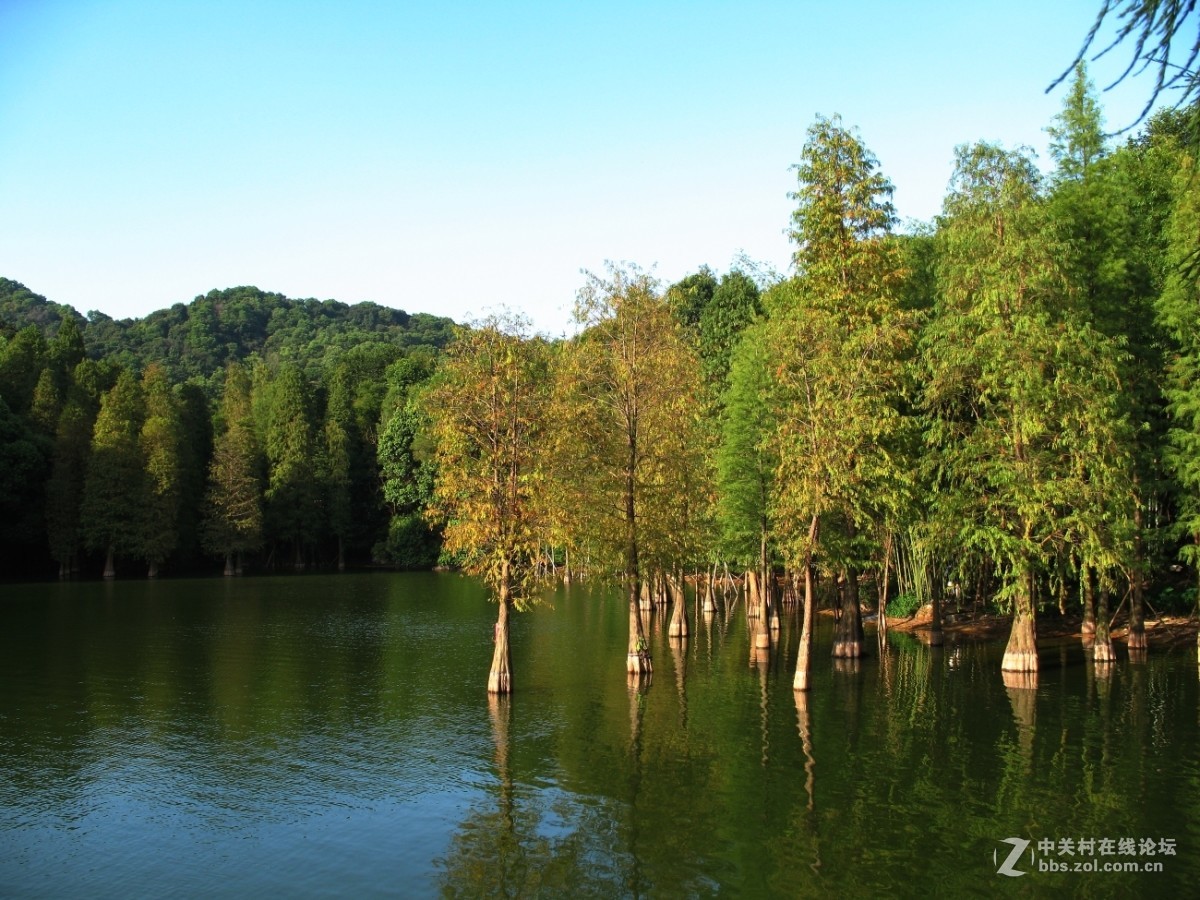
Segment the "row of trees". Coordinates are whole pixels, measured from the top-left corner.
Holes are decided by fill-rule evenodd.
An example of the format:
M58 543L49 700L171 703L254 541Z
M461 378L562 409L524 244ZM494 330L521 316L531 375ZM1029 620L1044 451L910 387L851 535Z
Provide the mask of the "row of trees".
M1177 549L1195 563L1200 542L1200 475L1197 466L1197 280L1186 262L1194 250L1199 196L1182 113L1160 113L1136 139L1110 152L1097 102L1081 65L1063 111L1050 128L1054 171L1043 178L1029 151L984 143L960 147L942 214L931 227L896 235L891 185L857 134L835 118L815 121L797 166L793 276L756 282L736 271L720 282L707 270L667 289L633 266L612 267L604 277L590 276L577 305L579 336L552 347L514 320L484 322L452 348L429 403L438 467L435 509L449 540L494 587L501 608L491 691L509 690L508 609L554 548L569 568L621 574L630 603L629 673L651 670L638 609L648 582L672 595L683 574L734 561L746 569L760 641L768 642L779 582L804 594L804 622L795 688L808 688L816 576L838 585L837 656L863 653L860 584L871 573L883 611L893 570L929 587L935 639L940 635L940 593L948 580L1013 612L1004 670L1037 671L1036 620L1039 606L1079 604L1099 660L1112 659L1113 598L1129 607L1129 648L1145 648L1144 596L1150 580L1173 563Z

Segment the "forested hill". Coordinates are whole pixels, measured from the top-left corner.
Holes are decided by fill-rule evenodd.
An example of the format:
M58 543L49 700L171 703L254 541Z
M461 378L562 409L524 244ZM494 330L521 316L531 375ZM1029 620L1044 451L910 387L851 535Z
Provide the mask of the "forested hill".
M174 382L196 377L208 379L232 360L243 360L252 355L289 360L312 372L331 367L347 349L365 342L384 342L404 349L419 346L444 347L451 337L453 320L424 313L411 314L367 301L351 305L334 300L296 299L246 286L212 291L186 304L180 302L139 319L115 319L95 310L84 316L70 306L52 302L18 282L0 276L0 334L10 335L32 324L48 338L55 336L63 319L70 316L80 328L89 357L108 358L140 371L153 361L165 367Z

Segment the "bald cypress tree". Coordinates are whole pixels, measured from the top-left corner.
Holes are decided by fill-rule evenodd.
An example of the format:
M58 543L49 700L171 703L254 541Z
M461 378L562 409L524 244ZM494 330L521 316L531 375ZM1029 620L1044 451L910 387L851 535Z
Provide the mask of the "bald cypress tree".
M933 512L940 533L952 535L960 555L973 555L992 562L1002 575L999 599L1013 610L1012 632L1002 665L1006 671L1037 671L1036 613L1041 580L1063 554L1086 554L1094 567L1104 571L1128 562L1132 494L1128 428L1119 403L1118 346L1094 326L1070 277L1067 249L1061 244L1039 190L1039 175L1028 156L986 144L961 147L939 231L938 305L923 345L927 442L934 474Z
M492 694L508 694L513 690L509 626L509 610L529 604L539 556L551 522L549 499L545 490L544 445L549 424L546 396L550 385L549 348L543 340L529 337L525 321L493 318L470 330L464 329L452 345L425 403L436 448L437 473L431 517L445 526L446 549L463 560L466 570L485 579L498 606L493 658L486 689Z
M283 362L269 383L263 400L265 407L264 447L268 466L268 475L265 496L265 518L268 535L291 545L294 569L300 570L305 567L305 552L315 541L320 533L322 495L319 464L320 449L313 423L309 387L297 365Z
M845 590L832 653L856 658L864 651L857 573L865 560L861 525L877 514L879 505L903 489L905 474L890 447L904 424L896 406L904 379L904 358L914 339L915 318L899 303L904 271L898 245L889 237L894 218L891 185L857 134L843 126L839 118L818 118L811 127L798 166L797 208L793 216L796 277L766 297L768 345L776 352L771 398L776 418L774 445L779 459L771 508L781 549L792 570L806 573L805 613L795 687L807 690L813 605L811 569L818 562L842 575Z
M224 556L226 577L241 572L243 555L261 548L263 539L263 456L254 427L249 376L241 365L234 363L227 367L218 416L218 427L208 473L208 485L201 531L202 545L207 551Z
M143 486L144 457L139 438L145 414L144 397L138 380L129 370L122 370L113 388L103 395L93 429L81 511L81 528L87 548L105 553L104 577L115 577L115 555L137 555L141 549L143 530Z
M148 565L148 577L156 577L159 568L176 548L179 540L180 507L184 489L184 434L180 406L164 371L160 366L152 365L144 373L142 383L146 409L146 416L139 437L145 468L143 484L141 553Z

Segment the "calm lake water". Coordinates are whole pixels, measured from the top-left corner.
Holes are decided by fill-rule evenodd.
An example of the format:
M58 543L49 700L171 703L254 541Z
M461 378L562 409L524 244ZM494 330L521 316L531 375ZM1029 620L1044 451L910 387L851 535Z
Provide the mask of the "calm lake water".
M696 622L685 646L670 646L664 618L652 619L655 674L649 685L631 689L624 672L627 614L621 601L577 588L513 622L515 695L497 703L485 695L494 609L474 582L454 575L358 575L0 587L0 897L254 896L818 896L1054 894L1105 896L1192 894L1200 880L1200 697L1195 652L1155 653L1138 666L1123 657L1109 676L1099 675L1074 644L1046 647L1037 689L1006 689L998 672L1002 646L971 642L933 650L900 633L852 672L826 658L829 634L820 633L814 688L799 704L791 686L798 626L788 615L769 664L752 664L742 605ZM1031 842L1008 867L1024 876L998 874L1015 845L1008 838ZM1159 873L1102 871L1112 863L1161 866Z

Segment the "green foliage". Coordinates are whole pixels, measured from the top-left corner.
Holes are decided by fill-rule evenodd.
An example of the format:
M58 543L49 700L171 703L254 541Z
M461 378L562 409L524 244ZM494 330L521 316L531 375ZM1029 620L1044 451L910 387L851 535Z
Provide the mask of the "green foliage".
M386 539L377 543L372 550L372 557L377 562L394 566L399 569L410 570L429 569L440 563L441 540L439 532L431 526L422 513L412 512L406 514L393 516L389 524Z
M184 488L185 437L179 404L163 369L152 365L143 376L142 388L145 399L146 416L140 432L140 444L144 468L142 483L142 523L141 554L153 569L167 560L178 544L180 511Z
M221 427L215 440L213 454L208 469L208 486L202 530L202 543L209 552L228 557L257 550L263 539L263 458L253 424L249 376L241 365L232 365L227 369L220 407Z
M284 362L266 384L264 393L265 417L263 424L263 442L268 468L267 486L265 493L267 526L270 533L293 545L296 563L301 564L303 549L314 542L319 534L321 497L318 447L313 420L311 389L297 366Z
M144 459L139 438L145 414L144 398L139 382L130 371L123 371L112 389L103 396L93 430L81 511L81 529L88 549L134 555L140 553L144 517L141 488Z
M75 385L70 392L58 419L54 440L52 470L46 488L46 523L48 543L52 558L59 563L61 571L66 575L76 568L77 554L81 546L80 515L91 448L91 435L97 409L83 389Z
M1047 131L1050 137L1050 155L1057 165L1056 178L1061 181L1082 180L1105 153L1105 140L1102 114L1094 93L1094 87L1087 76L1085 64L1081 61L1075 65L1075 72L1064 108Z
M1070 256L1060 244L1039 193L1037 171L1026 155L983 144L961 148L939 232L939 304L924 342L928 456L935 488L933 515L951 553L994 560L1004 576L1003 597L1015 597L1027 607L1033 602L1031 578L1060 554L1072 554L1101 570L1128 565L1132 494L1128 428L1120 410L1117 345L1090 325L1062 262Z
M886 615L890 618L909 618L917 612L922 604L916 593L906 592L893 597L886 605Z
M717 503L721 557L748 567L760 566L771 531L769 507L778 460L770 441L776 425L772 406L764 401L770 392L772 360L765 327L748 328L734 351L728 389L724 398L721 442L716 454L718 499Z
M578 295L575 316L585 330L564 348L555 417L562 427L556 430L556 478L565 544L591 553L603 572L622 572L632 587L639 584L643 572L703 560L709 548L709 481L706 434L701 422L705 401L692 340L673 314L670 300L661 295L657 281L637 268L610 265L606 278L591 274Z
M0 396L0 543L5 557L30 552L33 537L40 533L44 504L45 481L49 470L50 444L48 439L34 431L25 420L15 414Z
M16 414L23 415L29 411L37 383L47 359L47 344L40 331L35 326L27 326L10 339L0 350L0 397L4 398L9 408Z
M767 342L776 354L770 398L777 424L772 438L778 457L771 514L784 557L799 572L818 549L810 539L813 523L834 513L845 525L843 536L851 538L862 523L903 506L909 474L895 450L907 422L898 409L906 377L904 361L915 337L915 317L899 304L904 272L898 245L889 237L894 218L890 184L856 134L842 127L839 119L818 118L809 129L801 160L792 235L798 276L767 295ZM834 529L816 530L821 550L845 564L858 564L863 554L855 541L837 543Z
M491 318L469 331L463 329L450 347L433 388L425 395L424 412L429 421L437 467L434 502L428 512L431 522L444 526L446 550L460 556L467 571L482 577L492 589L498 602L522 605L531 602L536 563L551 526L551 513L543 487L546 470L543 450L548 426L547 399L550 379L548 346L541 339L528 337L526 321Z

